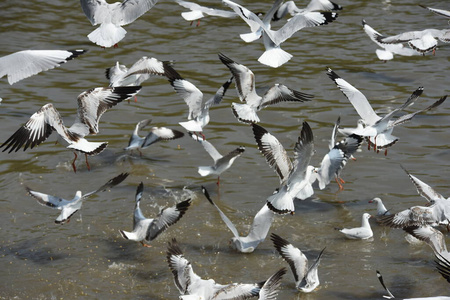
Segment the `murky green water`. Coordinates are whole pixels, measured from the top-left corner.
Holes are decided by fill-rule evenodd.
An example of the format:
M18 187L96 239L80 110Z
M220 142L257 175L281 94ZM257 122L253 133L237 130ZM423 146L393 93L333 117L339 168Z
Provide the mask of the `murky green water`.
M221 105L212 109L210 123L203 133L223 154L240 145L246 146L246 153L221 177L222 185L218 191L213 177L201 178L196 166L212 163L210 157L196 142L187 137L176 141L157 144L145 150L143 158L123 152L136 122L151 117L155 125L183 129L177 124L187 118L187 107L164 78L155 77L145 82L137 103L122 103L102 116L99 135L88 138L92 141L109 141L109 146L102 154L89 158L93 170L87 171L82 158L78 160L78 173L73 173L70 164L74 155L55 142L55 134L37 148L10 154L0 152L0 231L0 299L177 299L178 294L166 261L167 241L175 236L198 274L221 283L262 281L286 264L276 253L269 238L253 254L243 255L228 248L231 233L201 193L200 186L204 185L242 233L246 234L254 215L278 185L278 179L257 149L251 129L234 118L229 105L238 99L234 88L230 89ZM383 113L402 104L417 87L424 86L426 90L413 109L423 108L449 92L449 46L441 44L435 56L399 57L385 64L377 60L374 45L361 29L361 18L383 34L395 34L403 31L447 27L447 21L426 11L410 1L338 1L344 8L335 22L327 26L303 30L283 44L283 48L295 57L277 70L258 64L257 58L263 51L262 41L246 44L237 35L249 31L241 19L205 18L199 27L192 27L179 16L183 9L172 1L162 1L134 23L124 27L129 32L117 49L102 49L90 43L86 36L94 29L83 14L78 1L28 1L21 3L7 0L0 3L2 14L0 40L2 56L23 49L89 49L86 54L58 68L24 80L10 87L4 77L0 83L0 120L2 127L0 141L4 141L44 104L52 102L69 126L75 118L77 95L90 88L107 85L103 70L118 61L129 66L144 55L162 60L174 60L176 69L209 97L231 75L216 55L221 52L252 69L261 90L277 82L316 96L311 103L286 103L260 111L261 125L276 135L290 153L304 120L309 121L314 133L316 151L313 162L318 165L327 150L332 125L340 114L342 126L354 126L358 117L354 109L324 72L327 65L365 94L377 111ZM296 203L297 209L295 216L278 216L270 230L289 240L311 257L326 247L319 271L321 282L319 290L307 295L296 292L290 271L284 278L278 299L379 299L384 294L374 270L380 270L395 296L401 297L449 295L449 285L435 270L432 251L427 245L412 246L407 243L401 230L388 230L373 223L374 239L369 241L348 241L334 228L359 226L363 212L375 213L375 208L367 203L372 197L379 196L393 212L424 202L401 168L400 164L448 197L450 108L447 102L440 107L394 130L400 141L390 149L387 157L363 149L341 174L346 181L345 190L339 193L335 183L315 194L313 199ZM156 215L162 207L190 197L194 198L192 206L181 220L146 248L121 238L118 229L131 230L135 188L142 181L146 184L141 206L146 216ZM53 223L58 213L40 205L25 193L24 186L70 199L78 189L88 193L123 171L132 173L126 181L113 189L90 198L69 224L58 226ZM250 9L263 12L271 6L271 0L258 4L245 4ZM433 1L426 5L449 9L447 1Z

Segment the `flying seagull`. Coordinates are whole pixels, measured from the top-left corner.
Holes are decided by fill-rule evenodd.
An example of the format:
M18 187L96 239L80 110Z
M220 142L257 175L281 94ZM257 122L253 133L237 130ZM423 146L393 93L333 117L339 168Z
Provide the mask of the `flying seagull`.
M181 15L186 21L191 21L191 26L196 19L197 21L197 28L200 24L200 19L206 15L222 17L227 18L232 18L238 15L234 12L213 8L202 6L196 3L180 0L175 0L179 5L190 10L186 12L182 12Z
M74 198L72 200L68 200L58 197L46 194L31 190L29 187L25 187L30 196L36 198L39 204L52 208L56 209L61 210L60 215L56 218L55 223L60 224L69 223L71 218L81 207L84 200L93 195L101 191L111 188L125 180L129 174L127 173L123 173L110 180L95 191L90 192L83 195L81 191L77 191Z

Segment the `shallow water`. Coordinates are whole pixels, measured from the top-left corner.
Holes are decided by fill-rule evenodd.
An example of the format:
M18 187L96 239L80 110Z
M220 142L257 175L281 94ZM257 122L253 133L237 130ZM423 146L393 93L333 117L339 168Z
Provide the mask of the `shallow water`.
M137 121L151 117L155 125L183 129L177 124L187 118L187 107L164 78L154 77L144 83L137 102L120 104L102 117L98 136L88 137L92 141L109 141L108 148L98 156L90 157L91 171L87 171L82 158L77 161L78 173L74 174L70 165L74 154L55 142L55 133L37 148L10 154L0 152L0 208L1 250L0 298L5 299L124 299L176 299L179 295L166 262L167 242L175 236L197 273L204 278L214 278L218 283L263 281L286 263L276 254L269 238L252 254L238 254L227 246L231 233L201 193L200 185L206 186L214 199L236 225L241 233L246 234L254 216L278 184L278 179L257 149L251 129L234 118L229 105L238 98L233 87L229 90L222 104L211 110L211 121L204 133L220 152L225 153L240 145L247 147L244 155L222 176L220 190L216 186L214 177L199 177L196 166L211 164L211 159L197 143L189 138L157 144L145 150L142 157L122 151ZM333 124L339 115L343 126L354 126L358 118L354 109L325 73L325 67L329 66L366 95L377 112L384 113L402 104L417 87L424 86L426 90L412 109L424 108L449 92L449 45L441 45L434 56L398 57L386 63L380 62L375 55L376 46L362 31L361 18L385 35L427 28L446 28L447 21L407 1L335 1L345 7L331 25L303 30L283 44L283 48L295 56L278 70L259 64L256 59L263 51L262 41L245 44L237 34L249 31L241 19L204 18L198 28L181 19L182 8L172 1L162 1L135 22L125 27L128 33L117 49L100 49L85 37L94 29L83 14L78 1L31 1L18 7L17 1L2 1L1 56L24 49L89 49L86 54L60 67L23 80L11 86L2 78L0 84L0 120L2 127L0 141L4 141L44 104L52 102L69 126L74 119L77 95L90 88L107 85L103 70L118 61L129 66L144 55L162 60L174 60L176 70L210 97L231 75L218 58L216 53L221 52L252 69L261 91L277 82L316 96L310 103L283 103L260 112L261 125L274 134L291 154L304 120L309 122L314 133L316 152L312 160L317 166L326 152ZM319 271L321 285L317 291L307 295L296 292L290 270L283 280L278 299L379 299L384 294L374 270L380 270L393 294L399 297L449 295L449 285L435 270L432 250L426 245L408 245L402 231L383 228L372 222L375 237L368 241L349 241L332 228L359 226L363 212L375 213L376 209L366 202L379 196L393 213L423 201L399 164L448 197L450 107L445 103L437 109L417 116L413 121L395 129L399 142L390 149L387 156L365 150L357 154L357 162L349 162L342 174L347 183L341 193L334 182L325 190L317 191L312 199L296 202L296 215L276 217L271 230L290 241L312 258L326 247ZM118 229L131 230L135 189L141 180L146 185L141 206L146 216L156 215L160 208L191 197L195 200L183 218L146 248L122 238ZM124 171L132 173L121 185L90 198L68 224L59 227L53 223L58 213L40 205L25 193L24 184L38 191L69 198L78 190L89 192ZM267 11L272 1L247 5L253 11ZM433 1L426 5L448 9L448 1Z

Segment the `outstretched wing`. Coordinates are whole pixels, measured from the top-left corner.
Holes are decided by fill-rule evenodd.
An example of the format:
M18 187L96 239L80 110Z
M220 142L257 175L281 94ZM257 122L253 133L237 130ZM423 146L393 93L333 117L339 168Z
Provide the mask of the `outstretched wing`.
M314 96L313 95L293 90L284 85L280 84L275 84L263 95L261 103L258 107L258 110L268 106L281 102L293 101L302 102L307 101L311 101Z
M106 183L96 190L85 194L82 196L84 200L85 199L92 195L101 191L103 191L109 188L111 188L119 184L128 177L129 173L122 173L117 176L111 179Z

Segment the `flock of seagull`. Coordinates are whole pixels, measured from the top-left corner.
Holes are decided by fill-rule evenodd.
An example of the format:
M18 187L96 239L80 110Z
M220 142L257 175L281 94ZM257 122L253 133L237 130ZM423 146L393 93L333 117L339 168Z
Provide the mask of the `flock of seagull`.
M313 100L314 96L275 82L262 96L256 93L255 75L248 67L219 52L218 58L230 72L231 78L225 81L211 98L205 101L200 90L176 71L173 63L144 56L129 68L118 63L105 71L110 87L99 87L82 92L77 99L78 105L76 119L72 126L66 127L57 109L50 103L43 106L0 146L10 153L38 146L56 130L60 142L74 151L73 170L77 171L75 161L79 153L84 154L89 171L88 155L99 155L107 146L108 142L90 142L85 137L99 133L100 118L109 109L123 101L136 98L143 82L153 76L164 76L177 94L185 101L188 107L187 120L179 123L194 140L201 144L214 161L213 165L197 167L201 176L215 175L220 186L220 177L246 149L240 146L223 156L207 139L203 131L210 121L209 110L213 105L219 105L228 89L234 82L239 100L231 104L231 110L238 121L250 125L258 148L269 165L279 177L280 182L255 216L247 236L240 236L234 224L212 199L206 188L202 186L202 193L215 209L233 235L230 245L238 252L251 253L265 240L275 216L295 213L294 201L310 198L317 189L322 190L335 180L341 190L345 182L340 175L349 159L355 159L354 155L365 141L369 150L386 152L400 139L392 134L395 127L409 121L418 114L434 109L443 104L447 96L442 97L427 107L408 114L398 115L421 97L424 87L417 88L401 106L382 116L376 114L367 98L355 87L328 67L325 72L354 107L360 118L355 128L340 128L340 117L332 129L328 152L316 168L310 161L315 151L313 131L308 123L304 121L293 151L293 160L274 135L258 124L260 120L257 111L282 102L306 103ZM177 0L178 4L190 10L182 13L182 17L199 25L200 19L206 15L230 18L239 17L249 25L251 32L239 36L248 43L262 38L265 49L258 62L276 68L288 62L292 55L281 49L280 45L302 28L329 24L339 16L335 11L342 10L341 6L327 0L313 0L304 8L298 8L293 1L276 0L267 13L254 13L242 6L229 0L221 0L233 11L213 9L190 2ZM393 214L378 197L369 202L377 203L377 219L381 225L402 229L412 236L429 244L435 254L437 270L450 283L450 254L447 250L443 233L435 227L443 225L450 228L450 200L405 170L420 195L427 200L427 204L415 206ZM182 299L244 299L255 297L262 299L276 299L281 280L287 271L284 266L262 283L221 285L210 279L204 280L193 271L191 263L184 255L176 239L171 239L167 251L167 261ZM154 6L158 0L130 0L109 4L102 0L80 0L81 7L92 25L100 26L87 36L94 43L102 47L113 47L125 37L126 31L121 27L134 21ZM437 41L450 42L450 29L428 29L386 37L374 30L363 19L363 29L374 42L383 49L375 51L380 60L391 60L394 54L407 56L435 52ZM58 66L84 54L86 50L25 50L0 58L0 78L7 75L10 84ZM149 243L185 215L192 202L190 198L164 209L154 218L146 218L139 207L145 186L141 181L136 192L132 231L119 230L122 237L150 248ZM295 281L295 288L304 293L313 292L319 284L318 268L325 248L311 264L301 250L279 235L273 233L269 236L275 249L291 268ZM25 188L41 204L61 211L55 222L59 224L68 223L86 198L117 185L126 179L129 173L121 173L94 191L84 194L79 190L71 201ZM182 138L185 134L179 130L155 126L143 137L138 134L152 122L149 118L138 122L125 150L139 152L157 142ZM369 220L373 216L364 212L361 226L354 228L335 228L349 239L370 239L373 235ZM271 30L271 23L283 20L287 15L291 16L279 30ZM436 14L450 18L450 11L425 7ZM394 297L386 287L381 274L376 272L390 299ZM344 135L343 139L337 140L337 133Z

